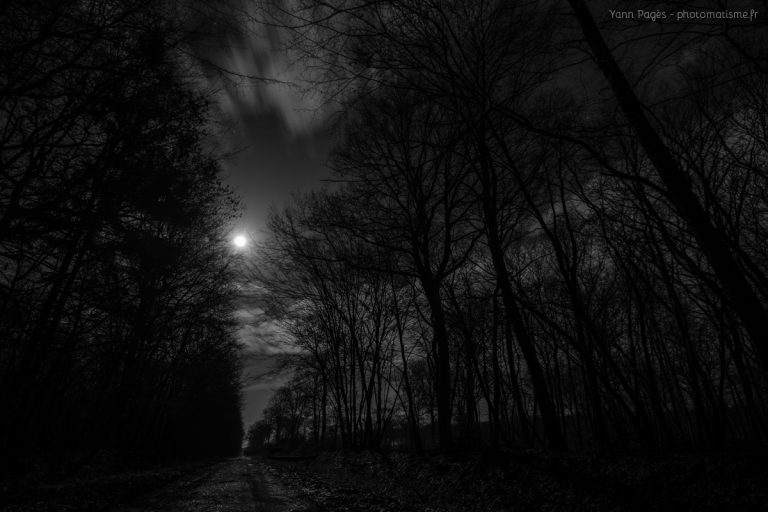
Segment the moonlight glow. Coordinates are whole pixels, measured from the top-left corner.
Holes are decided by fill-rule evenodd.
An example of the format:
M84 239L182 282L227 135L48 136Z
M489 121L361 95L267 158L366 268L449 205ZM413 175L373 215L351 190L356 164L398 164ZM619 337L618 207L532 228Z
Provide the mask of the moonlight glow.
M239 248L244 248L247 244L247 238L243 235L238 235L234 237L233 242L234 245Z

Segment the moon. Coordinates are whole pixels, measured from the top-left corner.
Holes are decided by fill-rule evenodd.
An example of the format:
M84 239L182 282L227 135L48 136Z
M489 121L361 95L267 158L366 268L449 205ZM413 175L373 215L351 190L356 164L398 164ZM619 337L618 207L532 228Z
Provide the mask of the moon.
M248 242L247 239L244 235L236 235L233 240L233 244L238 248L242 248L246 247Z

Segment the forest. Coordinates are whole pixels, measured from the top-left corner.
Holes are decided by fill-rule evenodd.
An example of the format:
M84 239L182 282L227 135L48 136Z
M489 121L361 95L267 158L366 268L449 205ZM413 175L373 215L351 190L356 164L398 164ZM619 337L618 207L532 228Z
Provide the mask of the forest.
M238 211L236 196L222 184L217 156L209 149L209 98L192 84L191 66L178 55L189 33L183 26L189 15L169 3L136 1L12 1L0 7L0 476L66 474L96 460L101 468L239 454L242 440L239 348L233 333L234 268L224 228Z
M323 190L300 194L271 214L268 233L249 270L261 287L257 296L301 353L286 360L293 378L275 393L261 420L247 429L250 451L310 451L317 448L364 450L454 450L496 446L563 451L718 449L766 445L766 371L768 367L768 33L765 18L674 21L675 11L746 12L757 2L632 2L631 8L665 9L670 20L613 20L610 1L350 0L329 3L306 1L265 3L263 15L291 35L290 44L314 89L339 108L336 143L328 161L334 175Z
M545 485L525 495L531 511L558 486L549 481L549 466L581 477L583 454L765 451L768 433L768 23L760 2L749 0L644 1L578 0L162 0L7 0L0 9L0 503L26 503L35 511L36 491L14 493L5 477L74 475L81 468L132 468L216 460L216 464L144 478L154 490L169 480L192 479L188 489L216 489L233 507L252 502L308 503L316 497L290 495L274 482L317 483L298 470L236 457L247 441L246 453L288 457L318 454L354 473L357 462L376 453L394 457L359 463L370 475L386 501L401 473L421 474L410 487L452 488L441 460L478 454L537 454ZM236 253L229 238L243 206L224 178L221 97L209 78L217 74L252 88L280 87L322 99L317 115L332 134L327 180L274 205L264 232L247 251ZM243 310L253 305L268 319L285 353L273 357L287 382L274 392L260 420L243 429ZM242 74L202 58L235 51L234 40L251 30L264 30L300 79L296 83ZM764 493L739 493L740 472L722 493L763 501ZM668 16L615 16L618 7L664 12ZM437 465L422 473L424 458L396 459L404 453L436 455ZM505 477L495 477L526 494L526 480ZM169 504L195 494L165 489ZM479 489L479 468L462 489ZM116 504L106 486L99 500ZM69 509L85 510L80 494ZM215 28L211 12L229 22ZM425 511L435 496L421 494ZM599 509L614 510L610 495Z

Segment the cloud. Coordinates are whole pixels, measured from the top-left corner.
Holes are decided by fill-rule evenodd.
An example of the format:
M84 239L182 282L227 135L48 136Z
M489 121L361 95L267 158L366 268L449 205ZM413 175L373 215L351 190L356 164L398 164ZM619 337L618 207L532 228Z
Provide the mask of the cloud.
M243 348L244 356L249 359L256 359L273 356L284 355L294 355L302 352L293 342L293 338L282 327L279 322L270 318L259 308L252 309L240 309L234 312L234 316L240 325L236 332L237 338Z
M247 385L242 388L245 392L258 391L274 391L288 382L292 376L292 372L288 370L276 371L260 371L256 368L251 368L246 377Z
M237 334L238 339L245 348L246 354L259 356L264 355L273 355L289 353L298 353L298 350L276 322L272 321L263 321L254 325L250 324L244 324L238 329Z
M279 121L284 131L291 136L307 135L321 128L326 118L323 95L316 87L308 87L307 72L311 67L297 57L296 53L286 47L287 35L286 29L271 26L263 22L264 16L255 2L231 1L226 9L217 11L219 31L212 29L204 44L198 43L195 50L208 86L219 90L217 97L221 113L237 124L247 124L253 115L274 115Z
M253 321L262 316L265 313L259 308L251 310L243 309L236 310L233 314L236 320L243 323Z

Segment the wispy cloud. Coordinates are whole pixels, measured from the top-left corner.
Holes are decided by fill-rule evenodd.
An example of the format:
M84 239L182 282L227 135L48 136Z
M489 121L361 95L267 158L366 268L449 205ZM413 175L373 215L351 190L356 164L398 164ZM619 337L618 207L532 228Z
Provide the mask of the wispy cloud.
M209 44L199 46L198 55L208 86L219 90L218 99L220 109L232 122L246 124L255 115L275 115L288 135L303 136L321 127L326 118L322 94L315 88L307 86L307 70L311 68L303 62L285 44L287 36L286 30L263 23L264 16L254 2L233 0L225 10L216 11L223 27L238 27L216 35L213 50Z
M293 339L282 327L279 322L268 317L261 308L256 307L251 309L243 308L234 312L234 316L240 325L236 333L238 339L242 346L246 358L257 358L281 355L300 354L301 350L293 344Z

